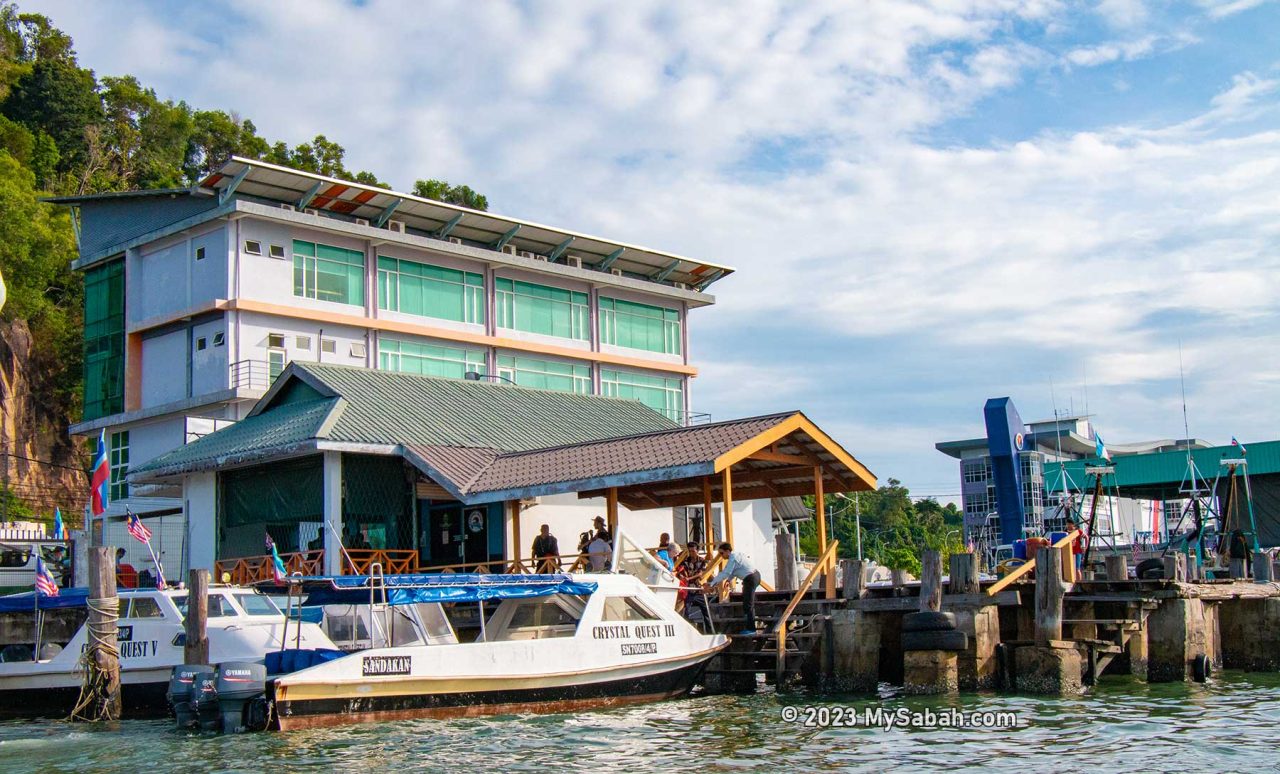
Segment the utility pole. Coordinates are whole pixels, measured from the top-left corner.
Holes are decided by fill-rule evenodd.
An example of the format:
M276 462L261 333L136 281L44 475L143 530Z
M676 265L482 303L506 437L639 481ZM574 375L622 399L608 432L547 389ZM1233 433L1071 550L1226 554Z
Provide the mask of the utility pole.
M855 491L855 527L857 535L857 557L859 561L863 560L862 539L860 520L859 493Z

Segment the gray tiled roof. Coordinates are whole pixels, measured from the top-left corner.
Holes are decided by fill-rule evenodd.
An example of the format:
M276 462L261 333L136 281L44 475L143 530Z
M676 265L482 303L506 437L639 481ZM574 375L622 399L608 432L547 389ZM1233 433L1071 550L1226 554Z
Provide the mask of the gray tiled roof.
M487 466L467 489L469 495L509 490L572 481L581 481L630 473L712 465L717 457L791 417L794 412L688 427L546 449L500 455Z

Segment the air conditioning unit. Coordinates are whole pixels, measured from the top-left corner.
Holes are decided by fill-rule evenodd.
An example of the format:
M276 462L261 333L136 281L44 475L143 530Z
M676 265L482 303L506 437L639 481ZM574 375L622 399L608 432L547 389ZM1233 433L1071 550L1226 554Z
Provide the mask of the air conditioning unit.
M405 233L406 225L404 221L394 220L389 220L386 227L391 231L403 234Z
M305 208L305 213L311 215L316 215L316 216L320 215L320 211L315 208Z
M279 206L280 208L291 211L296 211L296 207L294 205L287 203L280 203Z
M453 244L462 245L463 243L461 239L453 236L447 237L447 241Z
M356 225L363 226L369 226L369 221L364 218L356 218L354 222Z
M522 509L528 509L540 504L540 497L528 497L520 499L520 505Z
M610 273L616 276L622 276L623 274L622 270L617 268L611 268Z
M581 269L582 267L582 261L581 257L572 255L566 258L566 264L569 266Z
M517 255L519 251L515 245L509 243L502 246L501 251L507 254L512 255Z
M548 260L547 256L539 254L531 253L526 253L525 256L534 260L538 261L547 262Z
M673 286L679 289L684 290L688 290L689 286L685 283L679 282L672 282Z

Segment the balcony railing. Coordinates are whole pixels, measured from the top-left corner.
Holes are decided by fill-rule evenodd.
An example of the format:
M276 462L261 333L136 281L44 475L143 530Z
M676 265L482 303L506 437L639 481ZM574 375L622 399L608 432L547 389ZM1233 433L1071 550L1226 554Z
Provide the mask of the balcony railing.
M231 388L254 390L267 390L273 381L270 371L270 366L266 361L258 360L241 360L229 365L230 376L229 380Z

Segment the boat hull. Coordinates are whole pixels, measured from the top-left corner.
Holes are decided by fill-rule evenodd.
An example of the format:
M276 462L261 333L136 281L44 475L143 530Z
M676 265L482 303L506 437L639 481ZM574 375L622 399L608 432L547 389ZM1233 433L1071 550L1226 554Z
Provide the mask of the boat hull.
M621 706L670 699L686 694L701 677L710 656L666 670L639 676L633 674L584 682L547 681L536 678L521 678L504 681L506 685L487 690L442 691L339 698L279 699L275 701L275 729L292 730L369 722L429 718L448 718L523 713L552 713Z
M36 688L0 689L0 719L31 718L66 718L76 705L80 694L80 685L62 685L58 686ZM122 716L132 718L160 718L169 715L167 693L168 679L157 682L123 683L121 687Z

